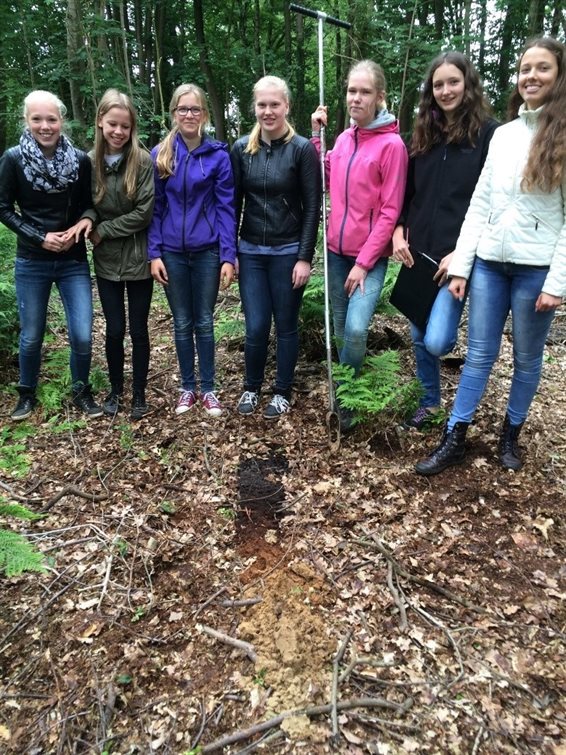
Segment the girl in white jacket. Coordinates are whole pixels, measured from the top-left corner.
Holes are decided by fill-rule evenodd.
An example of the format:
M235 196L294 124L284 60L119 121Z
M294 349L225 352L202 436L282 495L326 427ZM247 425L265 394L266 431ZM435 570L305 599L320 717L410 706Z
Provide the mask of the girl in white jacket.
M430 456L416 465L416 472L425 475L433 475L464 460L466 432L483 394L500 347L503 330L509 311L512 317L514 371L507 409L499 444L500 461L505 468L519 470L521 464L517 440L540 380L544 345L555 311L566 294L566 175L564 164L566 149L566 46L552 38L544 37L529 42L520 59L517 84L509 104L510 122L496 131L491 142L487 159L470 204L448 272L451 277L450 292L457 298L462 298L471 272L468 353L453 407L440 444Z

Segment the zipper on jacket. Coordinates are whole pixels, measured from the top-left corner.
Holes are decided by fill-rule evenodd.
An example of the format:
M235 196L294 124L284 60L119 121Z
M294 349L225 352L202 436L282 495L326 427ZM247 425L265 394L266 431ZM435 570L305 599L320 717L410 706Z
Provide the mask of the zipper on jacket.
M283 202L285 205L289 213L294 221L297 222L297 219L290 206L285 197L283 197Z
M189 164L190 154L187 155L185 162L183 180L183 211L182 232L182 236L183 252L186 252L185 239L186 218L187 212L187 182L186 178L187 170Z
M357 131L354 131L354 135L355 147L348 163L345 185L345 206L344 213L340 230L338 249L339 254L343 255L343 251L342 246L344 233L348 215L349 204L348 200L349 192L349 177L352 164L358 149L358 135Z
M267 229L267 209L268 205L267 196L267 177L270 159L272 150L271 146L266 149L266 159L264 173L264 217L263 240L263 245L267 245L266 237Z
M369 223L369 232L370 234L373 228L373 216L374 212L373 207L370 212Z

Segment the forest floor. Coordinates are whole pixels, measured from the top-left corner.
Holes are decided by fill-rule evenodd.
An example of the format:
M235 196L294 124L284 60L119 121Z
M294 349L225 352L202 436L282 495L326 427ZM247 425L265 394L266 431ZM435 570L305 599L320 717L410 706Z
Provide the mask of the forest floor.
M234 341L219 344L218 381L227 411L219 419L208 418L199 407L180 418L173 414L178 378L168 310L160 305L152 313L152 361L148 396L153 412L136 424L126 414L85 422L68 406L54 425L39 410L23 443L29 466L26 475L2 474L2 494L48 515L35 523L9 525L25 533L46 556L48 572L2 579L0 602L0 750L11 753L174 753L205 752L328 753L566 753L566 533L564 524L566 471L566 322L561 311L549 342L542 383L521 438L526 464L519 474L503 470L497 463L496 444L509 386L510 346L508 337L470 436L468 462L431 479L416 476L412 466L435 442L438 431L423 433L361 426L331 451L326 424L326 374L321 355L300 358L293 412L271 424L259 414L243 418L234 411L242 388L243 354ZM405 321L377 316L374 327L377 344L387 326L398 334L407 375L414 369ZM104 367L102 315L95 320L95 362ZM0 393L1 424L8 428L14 393ZM460 372L448 363L442 370L449 402ZM5 453L15 437L5 434ZM226 637L245 643L234 648Z

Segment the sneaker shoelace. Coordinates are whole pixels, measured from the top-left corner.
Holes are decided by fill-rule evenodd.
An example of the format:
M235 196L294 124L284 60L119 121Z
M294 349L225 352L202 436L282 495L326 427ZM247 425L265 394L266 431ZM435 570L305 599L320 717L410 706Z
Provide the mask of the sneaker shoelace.
M289 401L281 395L277 394L273 396L273 397L270 403L275 407L276 411L280 414L285 413L289 410L290 406Z
M242 396L239 402L240 405L251 404L254 408L257 404L257 394L253 392L249 391L245 391Z
M206 392L203 397L203 402L210 408L220 408L221 406L219 400L213 392Z

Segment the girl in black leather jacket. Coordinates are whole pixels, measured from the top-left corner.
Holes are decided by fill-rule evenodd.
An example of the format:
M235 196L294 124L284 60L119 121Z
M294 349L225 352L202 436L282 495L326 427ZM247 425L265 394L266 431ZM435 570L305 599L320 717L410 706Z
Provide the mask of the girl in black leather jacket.
M277 338L277 368L273 396L263 415L266 419L276 419L290 410L291 391L298 354L298 319L304 288L309 279L319 220L321 194L319 166L315 149L308 140L297 135L287 119L289 108L289 93L286 83L277 77L265 76L254 85L254 105L257 122L251 133L236 142L231 155L235 181L237 218L241 221L238 259L240 291L246 322L244 391L237 406L240 414L252 414L256 409L263 384L271 322L274 318Z
M82 226L78 222L83 212L92 206L90 161L85 153L75 149L62 132L65 109L59 98L49 92L37 90L29 94L24 100L24 115L26 123L19 145L6 151L0 160L0 221L18 235L15 278L20 324L19 362L20 366L19 401L11 416L12 420L22 420L30 415L36 404L36 389L39 376L42 344L45 331L48 302L53 284L57 285L65 310L71 350L70 365L73 390L73 404L90 417L102 416L102 409L94 402L89 383L91 356L92 308L91 284Z

